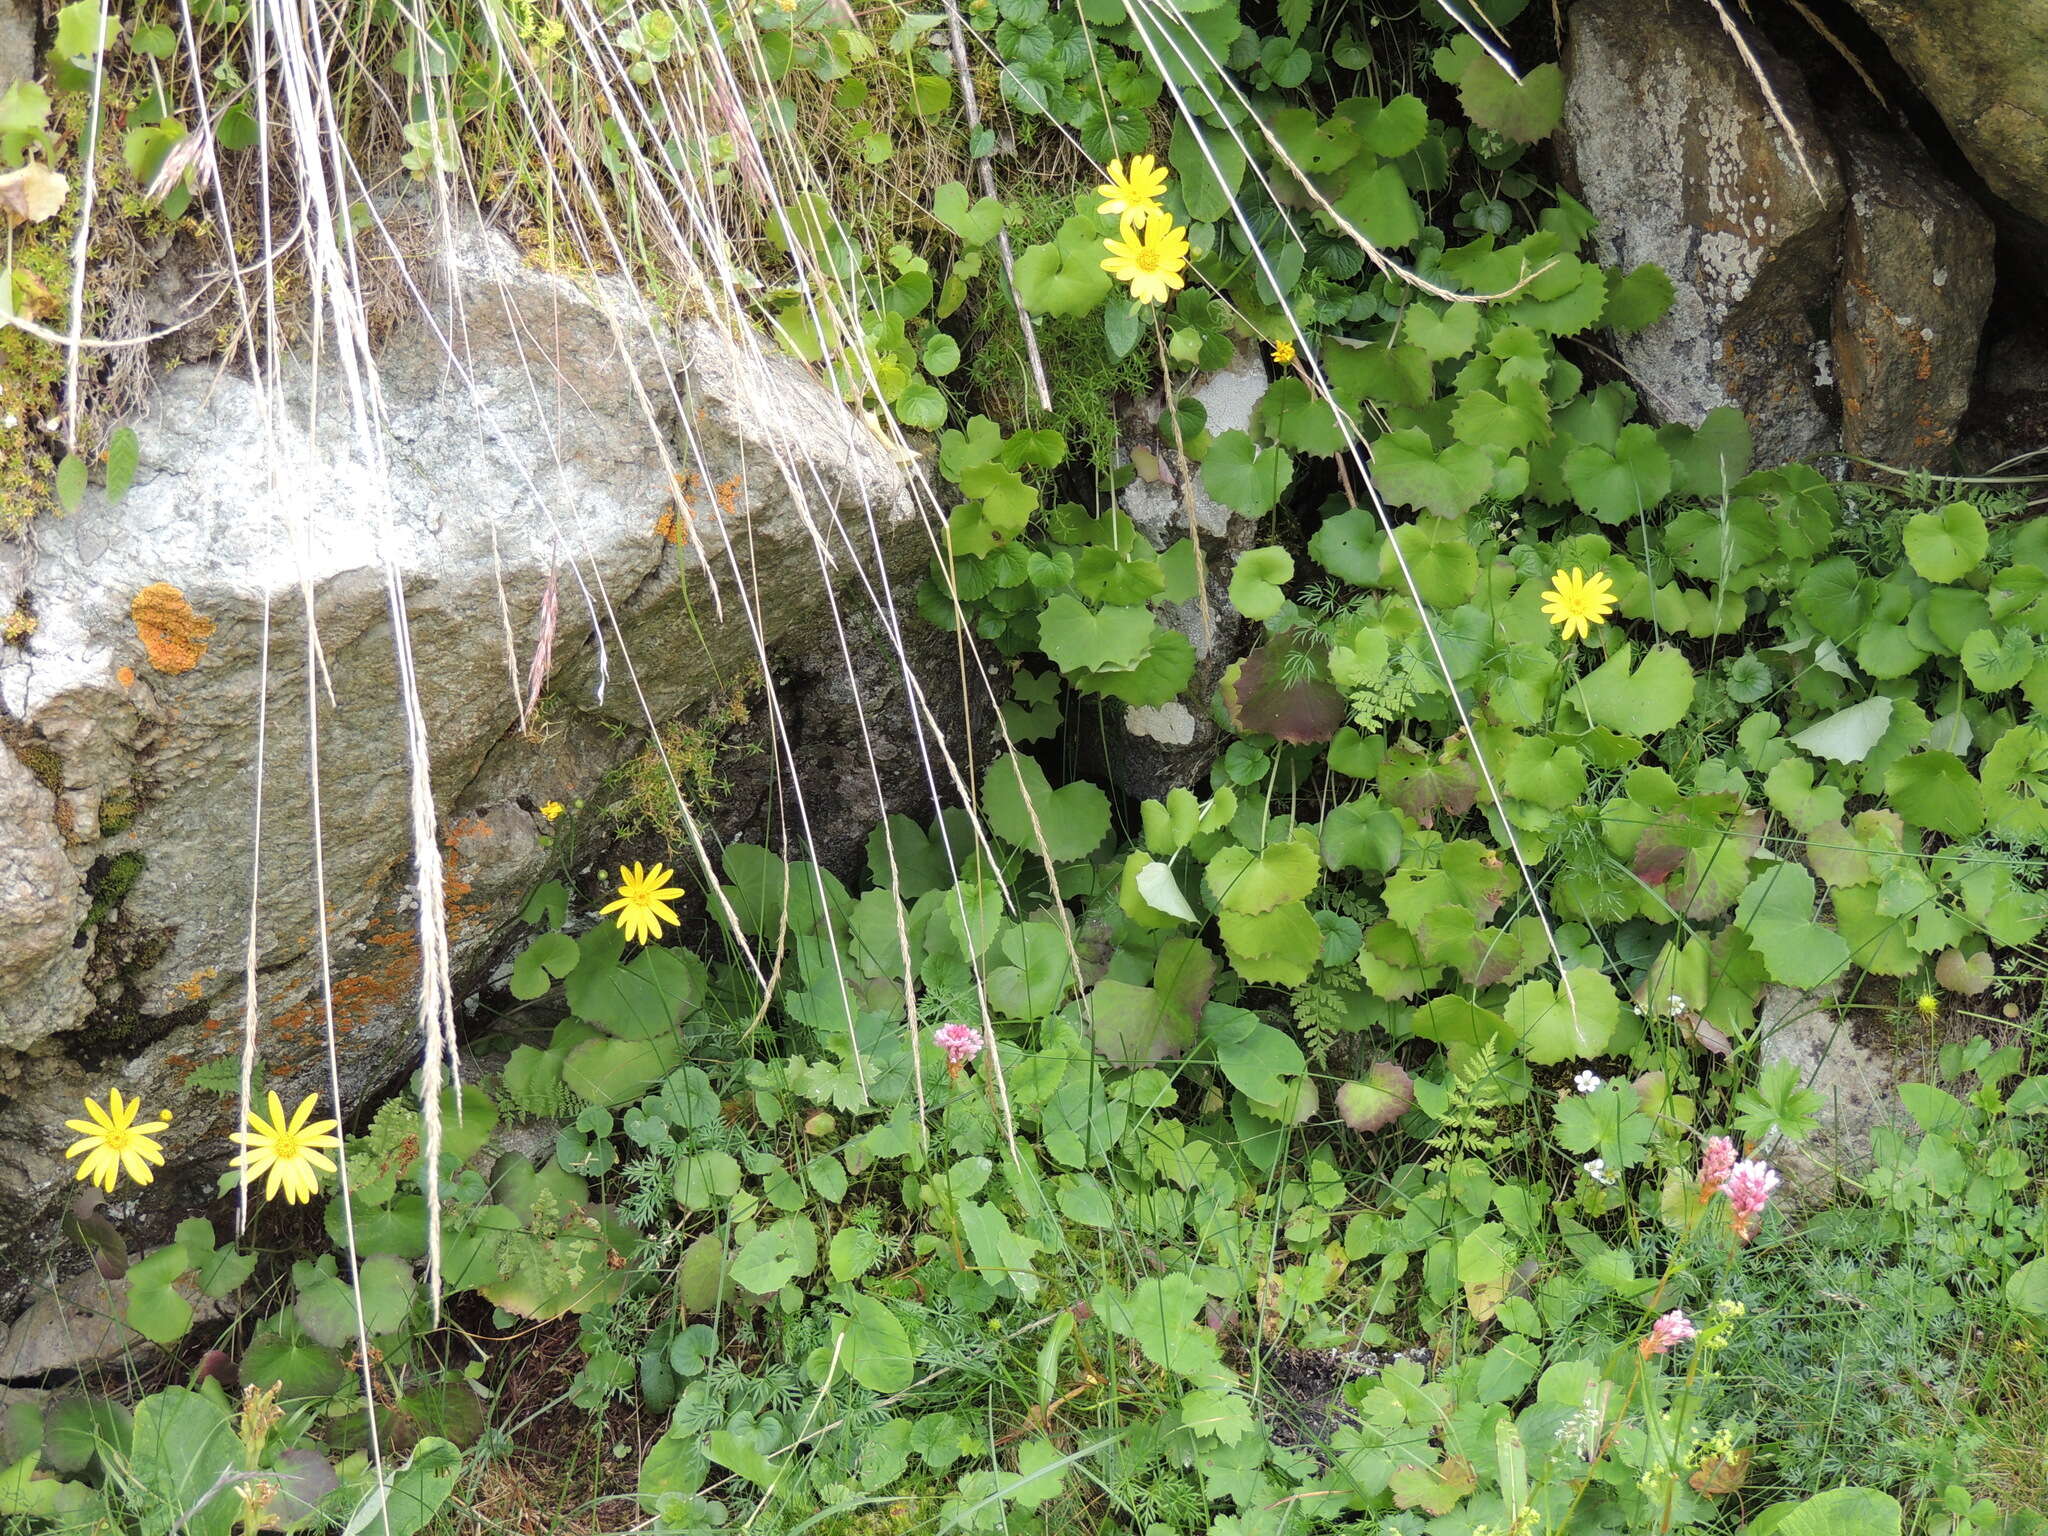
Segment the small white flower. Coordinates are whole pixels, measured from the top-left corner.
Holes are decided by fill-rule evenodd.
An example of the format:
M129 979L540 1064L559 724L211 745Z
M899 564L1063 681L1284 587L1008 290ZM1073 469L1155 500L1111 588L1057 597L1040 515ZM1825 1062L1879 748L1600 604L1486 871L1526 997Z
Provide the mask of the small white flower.
M1610 1186L1615 1184L1616 1180L1607 1173L1605 1159L1595 1158L1583 1164L1583 1171L1597 1183Z
M1588 1070L1582 1070L1574 1077L1574 1086L1578 1093L1585 1095L1595 1092L1602 1086L1604 1081L1598 1074Z
M1687 1006L1684 998L1681 994L1672 993L1667 1000L1669 1010L1674 1013L1680 1013L1686 1011Z

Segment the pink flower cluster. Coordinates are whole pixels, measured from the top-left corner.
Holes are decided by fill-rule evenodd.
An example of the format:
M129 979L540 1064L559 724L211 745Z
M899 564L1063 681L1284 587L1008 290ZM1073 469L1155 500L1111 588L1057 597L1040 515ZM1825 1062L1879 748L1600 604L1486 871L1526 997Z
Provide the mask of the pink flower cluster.
M1703 1203L1711 1200L1727 1182L1730 1173L1737 1161L1736 1146L1730 1138L1716 1135L1707 1141L1702 1160L1700 1178L1700 1198Z
M978 1028L962 1023L942 1025L933 1032L933 1039L947 1054L949 1071L957 1074L963 1065L977 1057L984 1048L983 1034Z
M1737 1163L1730 1172L1726 1187L1734 1217L1734 1230L1739 1241L1747 1242L1753 1233L1755 1220L1766 1207L1781 1181L1777 1171L1761 1161L1743 1161Z
M1779 1172L1760 1160L1738 1160L1737 1149L1731 1138L1718 1136L1708 1139L1702 1158L1699 1180L1700 1198L1703 1204L1725 1190L1732 1208L1734 1233L1739 1241L1747 1242L1754 1233L1756 1219L1766 1207L1782 1181Z
M1677 1344L1693 1339L1698 1334L1695 1326L1682 1310L1673 1310L1658 1318L1647 1335L1639 1342L1639 1350L1643 1358L1669 1353Z

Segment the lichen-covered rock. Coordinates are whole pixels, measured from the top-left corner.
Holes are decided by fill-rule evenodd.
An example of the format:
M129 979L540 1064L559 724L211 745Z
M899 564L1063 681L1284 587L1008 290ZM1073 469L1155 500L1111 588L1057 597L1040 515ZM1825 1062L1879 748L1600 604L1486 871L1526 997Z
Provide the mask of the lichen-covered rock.
M1820 1096L1817 1130L1797 1144L1770 1137L1761 1151L1787 1176L1787 1197L1805 1205L1822 1205L1834 1197L1839 1179L1857 1180L1870 1166L1873 1130L1902 1118L1896 1088L1913 1074L1898 1053L1858 1039L1858 1022L1871 1016L1838 1005L1835 986L1815 994L1773 984L1766 987L1759 1004L1760 1067L1789 1062L1798 1068L1800 1086Z
M1842 411L1843 452L1901 467L1944 468L1961 418L1969 403L1982 329L1994 285L1992 223L1972 201L1942 178L1917 144L1855 125L1837 130L1835 141L1848 194L1841 275L1833 313L1833 351Z
M0 548L0 613L25 605L40 622L25 644L0 647L0 1278L24 1282L46 1267L69 1174L62 1121L111 1084L177 1114L150 1214L210 1196L229 1130L221 1100L190 1079L238 1046L260 799L261 864L253 939L261 1058L287 1095L326 1089L321 947L327 945L344 1097L386 1081L415 1055L419 962L405 725L381 547L400 570L446 868L443 895L458 987L479 980L548 858L536 806L588 794L643 741L645 723L686 717L792 655L819 675L838 670L835 627L843 621L874 672L904 672L876 612L930 560L925 512L910 468L801 369L698 322L657 341L623 286L536 272L494 235L465 237L435 316L461 318L451 350L421 324L398 329L379 354L391 502L381 518L377 477L351 452L334 369L322 373L323 457L308 458L303 431L264 447L259 399L246 379L209 364L166 375L139 430L142 468L127 498L36 523L33 540ZM898 706L868 721L882 765L870 774L846 708L788 693L779 705L849 766L799 823L783 793L777 825L860 841L885 807L929 819L921 712ZM537 717L521 721L528 671L553 606L552 672ZM312 380L289 370L277 385L302 411ZM0 1282L0 1316L19 1296ZM116 1220L144 1207L117 1198Z
M37 72L35 54L35 10L28 0L0 0L0 91L15 81L33 79Z
M1159 620L1187 637L1197 658L1194 673L1181 698L1156 706L1123 707L1104 744L1107 771L1124 792L1143 798L1159 798L1175 787L1201 787L1221 744L1221 730L1204 706L1225 669L1243 652L1250 627L1229 602L1228 581L1235 557L1257 542L1259 521L1238 516L1207 493L1198 468L1184 465L1169 440L1138 437L1134 462L1151 466L1125 489L1120 503L1151 544L1164 552L1197 531L1207 580L1203 597L1161 607ZM1247 431L1270 380L1260 352L1243 346L1229 364L1181 395L1202 404L1207 432Z
M1961 150L1994 193L2037 221L2048 225L2048 9L2035 0L1852 0L1855 7L1947 124Z
M34 1382L54 1373L76 1372L116 1360L139 1348L149 1348L142 1335L124 1323L132 1284L126 1276L109 1280L90 1268L37 1295L33 1303L9 1325L0 1325L0 1380ZM214 1322L228 1314L228 1305L184 1279L175 1288L191 1309L194 1325Z
M1761 464L1805 456L1833 447L1834 430L1816 383L1817 350L1825 345L1810 316L1829 300L1844 198L1834 158L1799 75L1757 38L1752 43L1798 142L1787 135L1745 61L1705 0L1581 0L1570 9L1564 64L1568 84L1559 149L1569 183L1602 224L1594 239L1604 261L1629 267L1655 261L1675 284L1675 303L1663 319L1615 346L1646 406L1662 418L1696 425L1713 407L1734 404L1747 415Z

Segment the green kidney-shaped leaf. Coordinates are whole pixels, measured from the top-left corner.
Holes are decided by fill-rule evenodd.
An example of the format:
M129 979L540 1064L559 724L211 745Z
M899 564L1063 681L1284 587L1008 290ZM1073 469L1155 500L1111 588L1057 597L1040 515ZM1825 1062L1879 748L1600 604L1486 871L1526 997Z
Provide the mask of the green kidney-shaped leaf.
M1976 567L1988 550L1989 537L1982 516L1973 505L1960 501L1947 504L1937 512L1922 512L1909 519L1904 534L1905 551L1915 571L1929 581L1945 583L1958 581Z
M1945 751L1922 751L1901 758L1885 771L1885 792L1889 804L1912 824L1957 840L1974 837L1982 828L1985 816L1981 785L1959 758Z
M1235 429L1220 434L1210 446L1202 467L1203 486L1222 505L1247 516L1261 516L1273 510L1293 479L1292 457L1282 448L1258 448L1247 433Z
M1441 517L1453 517L1468 511L1492 485L1496 464L1483 449L1464 443L1453 443L1439 454L1423 429L1410 427L1387 433L1375 440L1370 452L1373 476L1385 498L1395 504L1427 510Z
M1747 932L1771 979L1784 985L1805 989L1818 987L1840 975L1849 966L1849 945L1837 931L1815 921L1816 883L1802 865L1785 862L1769 866L1752 880L1737 903L1736 925Z
M1110 606L1093 612L1073 597L1062 594L1048 602L1039 617L1040 649L1064 672L1134 667L1144 655L1155 625L1148 611L1140 606Z
M1236 559L1229 587L1231 603L1247 619L1262 621L1279 612L1284 600L1283 586L1294 574L1293 558L1284 548L1269 546L1247 551Z
M1817 1494L1796 1504L1778 1504L1764 1510L1748 1529L1757 1536L1899 1536L1903 1523L1903 1511L1897 1500L1888 1494L1866 1487L1844 1487Z
M1661 503L1672 487L1672 464L1652 428L1638 422L1622 429L1612 450L1586 443L1568 453L1564 462L1564 479L1577 507L1600 520L1611 524L1632 521Z
M902 1322L890 1306L878 1298L861 1294L852 1300L852 1315L842 1325L841 1364L856 1382L874 1392L891 1393L903 1391L913 1381L916 1356Z
M992 763L984 779L982 803L992 831L1014 846L1040 852L1058 863L1081 858L1095 851L1109 831L1110 813L1107 795L1093 783L1077 782L1054 791L1036 761L1021 754L1009 754Z
M1655 645L1644 654L1641 663L1630 670L1632 648L1625 643L1597 669L1565 692L1565 699L1580 706L1591 725L1604 727L1625 735L1650 736L1674 727L1689 710L1695 690L1695 675L1682 653L1669 644Z
M1541 978L1525 982L1508 997L1503 1017L1527 1059L1538 1066L1602 1054L1619 1020L1619 1001L1609 980L1599 972L1576 966L1564 973L1560 988Z
M1205 884L1219 911L1253 914L1268 912L1286 902L1301 900L1314 888L1320 877L1320 858L1310 843L1290 840L1273 842L1257 852L1239 845L1226 846L1210 861L1205 872Z
M1546 63L1525 72L1519 83L1491 58L1483 56L1471 61L1458 80L1460 104L1473 123L1520 143L1534 143L1551 134L1561 119L1564 96L1564 77L1557 65Z

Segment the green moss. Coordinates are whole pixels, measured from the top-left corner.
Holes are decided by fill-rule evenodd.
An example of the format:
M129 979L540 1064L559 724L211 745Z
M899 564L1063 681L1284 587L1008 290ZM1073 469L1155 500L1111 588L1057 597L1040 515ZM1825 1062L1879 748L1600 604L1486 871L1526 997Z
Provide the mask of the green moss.
M99 819L99 829L102 837L113 837L126 830L135 820L140 810L139 800L133 792L124 788L116 791L102 802Z
M750 721L748 695L758 678L752 672L695 718L674 720L661 728L661 752L651 746L613 772L607 779L605 812L625 836L652 834L677 847L688 843L688 834L670 777L692 804L701 808L715 806L732 785L718 765L722 753L732 750L761 751L759 743L734 744L731 734Z
M1049 427L1066 438L1069 463L1112 462L1119 432L1113 403L1142 397L1154 387L1158 374L1156 351L1148 329L1131 352L1120 358L1111 351L1099 312L1077 317L1034 317L1034 329L1046 377L1053 383L1050 414L1041 408L1016 311L995 268L992 248L970 339L963 339L964 366L961 377L973 410L1014 426ZM1011 234L1016 252L1051 239L1075 208L1070 189L1060 193L1014 196Z
M122 903L145 868L146 860L142 854L132 850L118 855L111 860L93 888L91 905L82 925L83 930L95 927Z

